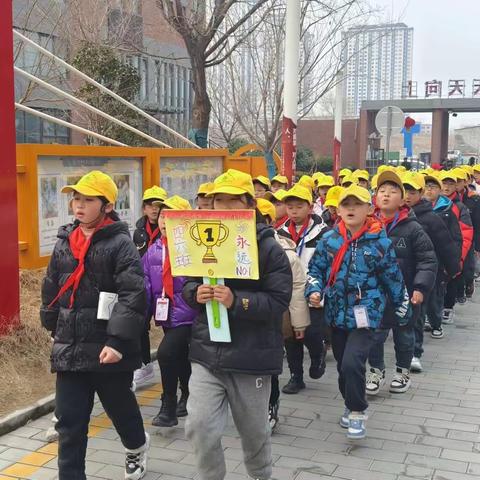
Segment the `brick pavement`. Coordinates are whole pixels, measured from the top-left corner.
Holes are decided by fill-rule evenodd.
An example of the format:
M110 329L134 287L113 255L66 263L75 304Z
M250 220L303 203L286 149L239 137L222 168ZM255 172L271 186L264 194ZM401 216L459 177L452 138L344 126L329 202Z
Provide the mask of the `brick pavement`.
M326 376L320 380L307 382L307 389L297 395L281 397L281 423L272 438L274 459L274 480L315 480L336 479L367 480L480 480L480 294L471 303L458 307L455 326L445 326L446 337L438 341L426 336L423 373L413 375L413 388L405 394L391 395L386 388L370 403L367 439L349 442L338 424L342 403L337 389L335 363L329 353ZM43 440L51 419L46 416L0 438L0 480L24 479L49 480L56 478L56 444L48 444ZM196 472L192 449L184 437L182 419L178 427L163 432L149 425L160 404L161 386L157 383L137 393L146 425L152 439L147 480L175 480L195 478ZM96 403L91 421L89 447L87 457L88 479L122 479L124 454L117 436L100 405ZM239 439L234 427L230 422L223 441L228 471L227 480L246 479ZM390 375L393 367L392 344L390 339L386 351ZM285 371L281 384L285 383L287 376Z

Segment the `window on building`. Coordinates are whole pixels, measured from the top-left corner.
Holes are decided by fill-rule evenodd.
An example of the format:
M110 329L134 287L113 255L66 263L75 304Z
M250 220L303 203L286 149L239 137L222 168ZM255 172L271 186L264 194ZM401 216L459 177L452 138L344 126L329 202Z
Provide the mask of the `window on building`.
M41 75L39 76L45 76L48 72L47 70L52 67L52 61L44 57L40 63L40 59L43 55L35 48L26 43L19 49L19 50L15 60L15 65L20 68L30 73L36 73ZM36 32L28 32L24 34L36 43L43 47L51 53L55 53L55 37L49 34L45 34Z
M70 136L70 132L68 128L48 121L23 111L18 110L16 113L16 139L17 143L38 143L51 144L55 143L62 144L69 144L71 141ZM52 116L66 120L69 120L69 113L63 110L53 109L42 109L42 111Z

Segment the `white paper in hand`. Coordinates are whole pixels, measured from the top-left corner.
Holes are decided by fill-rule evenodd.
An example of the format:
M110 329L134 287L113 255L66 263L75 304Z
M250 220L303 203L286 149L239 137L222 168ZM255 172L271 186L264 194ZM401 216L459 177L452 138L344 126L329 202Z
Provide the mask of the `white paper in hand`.
M99 300L97 314L97 319L102 320L110 320L111 316L114 306L118 301L118 296L116 293L106 292L100 292L99 296Z

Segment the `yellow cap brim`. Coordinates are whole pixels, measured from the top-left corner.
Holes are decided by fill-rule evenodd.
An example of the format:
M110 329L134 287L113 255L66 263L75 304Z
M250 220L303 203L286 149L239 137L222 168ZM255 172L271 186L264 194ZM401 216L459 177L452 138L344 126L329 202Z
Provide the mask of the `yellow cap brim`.
M431 182L435 183L440 187L438 188L442 188L441 180L438 178L430 175L426 175L425 178L425 182Z
M419 185L412 181L407 180L403 182L404 187L405 185L409 185L410 186L416 190L423 190L423 187Z
M355 198L361 202L365 204L371 204L371 199L362 198L362 196L354 193L348 192L347 194L343 196L343 195L339 198L338 205L339 205L348 198L350 197L354 197Z
M290 194L290 195L285 196L282 201L284 202L288 200L293 198L308 202L311 205L313 202L314 201L310 198L306 198L300 195L294 195Z
M65 186L61 189L61 193L69 193L76 192L86 196L104 196L104 193L97 190L91 187L84 185L67 185L69 186Z
M239 195L243 195L245 194L252 195L252 193L244 189L236 187L230 186L220 186L209 193L206 196L210 197L216 194L222 194Z
M338 208L338 200L326 200L324 204L325 207L331 206L337 208Z

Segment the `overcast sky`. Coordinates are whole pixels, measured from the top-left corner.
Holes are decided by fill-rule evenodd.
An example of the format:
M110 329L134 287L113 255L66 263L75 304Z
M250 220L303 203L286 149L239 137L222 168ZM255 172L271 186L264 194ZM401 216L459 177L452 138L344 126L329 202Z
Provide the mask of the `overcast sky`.
M442 80L444 92L450 79L464 79L466 83L466 96L471 96L472 80L480 77L480 0L371 0L371 4L385 7L385 19L404 22L409 26L414 28L413 69L412 80L418 81L418 95L423 95L425 81L434 79ZM460 114L456 119L452 119L451 125L458 126L480 123L480 114Z

